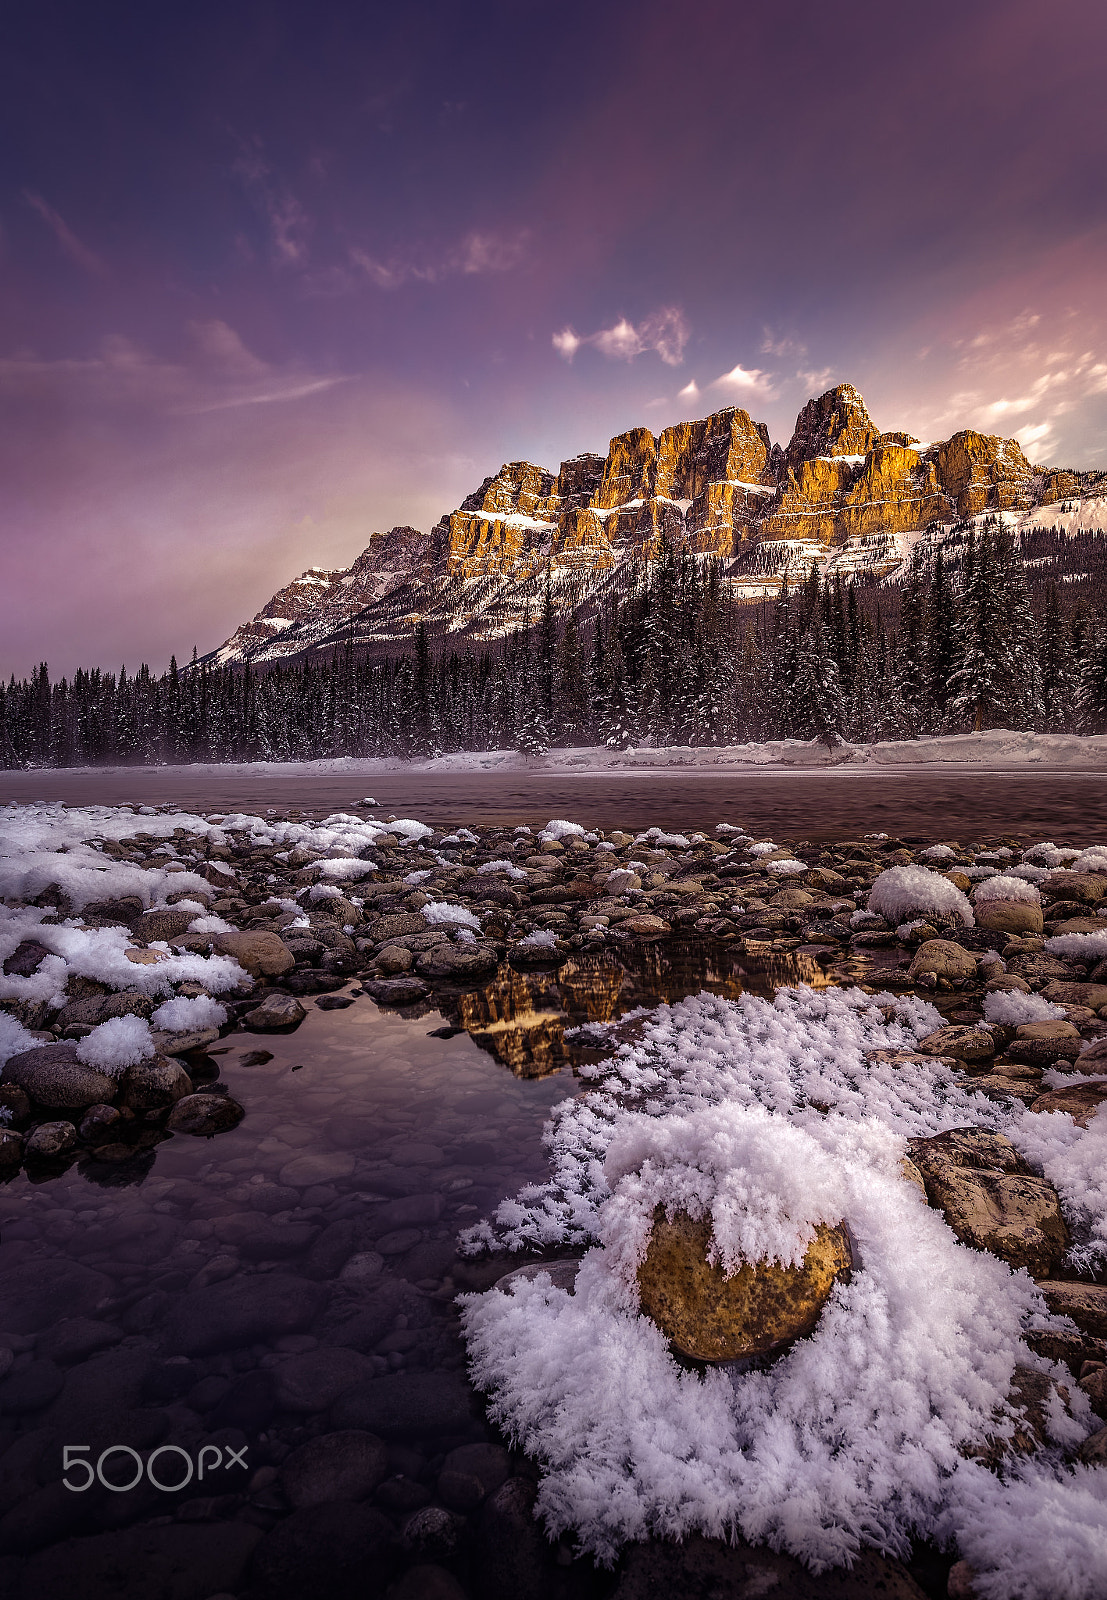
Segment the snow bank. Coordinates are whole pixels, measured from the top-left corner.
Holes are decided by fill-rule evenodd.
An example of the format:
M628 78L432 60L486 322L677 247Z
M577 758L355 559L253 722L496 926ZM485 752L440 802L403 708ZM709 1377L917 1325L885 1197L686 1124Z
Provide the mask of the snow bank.
M591 1071L594 1091L555 1107L546 1138L552 1166L549 1183L529 1186L466 1236L464 1249L590 1246L570 1296L544 1276L463 1299L463 1318L474 1380L488 1392L490 1414L543 1465L537 1508L552 1533L574 1529L585 1548L609 1562L627 1539L735 1534L791 1551L816 1569L848 1563L864 1542L903 1555L913 1534L956 1539L981 1574L979 1593L1037 1600L1098 1596L1107 1557L1107 1497L1086 1472L1067 1473L1047 1451L1005 1482L965 1456L991 1434L1010 1436L1012 1419L1006 1398L1016 1363L1068 1377L1028 1350L1025 1331L1052 1324L1031 1278L962 1245L901 1173L904 1136L966 1125L1002 1127L1026 1150L1037 1139L1039 1164L1085 1213L1107 1214L1107 1137L1076 1129L1069 1116L1014 1115L971 1091L971 1082L935 1058L878 1059L872 1052L908 1052L939 1016L920 1000L802 989L731 1002L706 995L655 1011L637 1040ZM860 1260L849 1284L837 1285L814 1333L764 1371L712 1368L701 1376L676 1364L657 1326L639 1313L635 1279L656 1205L709 1215L723 1269L751 1259L798 1260L816 1222L847 1220ZM1038 1552L1010 1538L1013 1481L1027 1483L1050 1512ZM1071 1449L1094 1425L1089 1408L1077 1394L1074 1419L1053 1415L1054 1444Z
M982 881L976 886L973 896L974 905L982 905L993 901L1016 902L1040 905L1041 897L1036 887L1021 877L1010 875L998 875Z
M76 1053L79 1060L114 1077L120 1077L127 1068L153 1056L155 1051L150 1024L144 1019L134 1016L124 1016L110 1019L98 1025L78 1043Z
M177 997L164 1003L154 1011L150 1019L153 1027L168 1032L190 1032L222 1027L228 1018L226 1008L207 995L192 997Z
M942 918L956 918L966 926L974 926L974 916L968 900L956 886L940 874L920 866L906 865L887 869L876 878L868 898L868 909L882 916L892 927L908 921L916 914L932 914Z

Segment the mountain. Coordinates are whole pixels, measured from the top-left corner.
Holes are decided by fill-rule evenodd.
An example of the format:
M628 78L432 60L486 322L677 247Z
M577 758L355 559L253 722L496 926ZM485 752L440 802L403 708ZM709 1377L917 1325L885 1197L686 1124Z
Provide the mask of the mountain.
M503 635L537 608L547 573L561 614L625 582L637 563L657 550L662 538L721 560L728 587L753 600L776 590L785 560L818 561L831 570L894 574L922 530L999 513L1019 527L1107 528L1107 474L1033 467L1016 441L963 429L944 441L921 443L904 432L879 431L856 387L843 383L804 405L787 448L772 444L766 426L734 406L655 434L640 427L612 438L605 456L586 453L561 463L557 473L525 461L508 462L427 533L405 526L374 534L350 569L310 568L276 595L206 660L270 660L337 643L383 643L406 639L421 618L432 633L485 638Z

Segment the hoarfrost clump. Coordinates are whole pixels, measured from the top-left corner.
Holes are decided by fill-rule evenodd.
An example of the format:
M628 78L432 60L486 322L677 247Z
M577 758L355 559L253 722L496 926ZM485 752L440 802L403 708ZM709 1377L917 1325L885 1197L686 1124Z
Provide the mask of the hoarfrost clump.
M1045 841L1032 846L1023 852L1022 861L1049 869L1056 869L1077 856L1079 852L1071 847L1058 847L1051 841Z
M198 916L190 923L187 931L191 934L206 934L235 931L234 925L215 914Z
M957 1541L977 1570L977 1591L996 1600L1094 1600L1107 1562L1107 1497L1093 1475L1058 1464L1095 1425L1089 1405L1069 1383L1071 1415L1050 1407L1051 1448L1001 1479L968 1456L991 1435L1011 1438L1013 1417L1007 1397L1016 1364L1068 1378L1024 1343L1026 1329L1056 1327L1028 1276L961 1244L900 1173L904 1136L973 1124L1001 1129L1059 1187L1069 1218L1081 1221L1091 1259L1107 1225L1107 1128L1080 1130L1067 1115L1016 1114L986 1100L940 1060L907 1053L940 1019L919 999L802 989L779 992L774 1002L701 996L644 1017L642 1035L589 1072L594 1091L556 1106L546 1134L551 1181L525 1188L467 1236L464 1249L603 1246L585 1255L571 1296L542 1276L464 1299L464 1323L475 1382L489 1393L490 1414L543 1465L538 1508L552 1534L573 1528L585 1547L609 1562L626 1539L736 1534L788 1550L816 1569L849 1563L864 1541L903 1556L913 1535ZM636 1274L656 1205L710 1215L720 1262L798 1259L817 1221L848 1221L861 1267L832 1293L815 1331L765 1371L681 1369L657 1326L638 1312ZM1011 1533L1013 1485L1026 1483L1050 1512L1034 1549Z
M790 858L766 862L767 871L782 876L789 876L801 874L809 870L808 864L798 859Z
M223 1026L227 1019L227 1009L211 997L206 995L191 997L176 997L164 1003L154 1011L150 1019L153 1027L169 1032L190 1032Z
M895 930L897 939L906 940L921 929L930 925L923 919L915 919L907 923L900 924Z
M362 858L330 858L316 864L321 868L324 877L335 882L350 882L357 881L377 871L376 863Z
M1048 954L1076 961L1086 962L1099 961L1107 956L1107 927L1101 932L1082 934L1065 934L1053 936L1045 940L1044 948Z
M477 870L478 875L486 875L494 873L501 873L513 879L519 880L527 877L525 870L520 869L507 859L499 859L483 863Z
M908 865L893 867L882 872L873 883L867 902L868 909L882 916L893 927L918 915L936 915L942 918L955 918L968 927L974 926L974 916L967 897L951 882L940 874L918 866Z
M431 902L421 908L421 913L428 924L435 926L442 925L452 925L469 928L479 932L481 925L477 917L465 907L447 902Z
M1064 1008L1050 1003L1037 994L1017 991L998 991L986 995L984 1001L984 1015L987 1022L1016 1027L1035 1022L1061 1020L1065 1015Z
M1096 845L1085 850L1070 863L1070 870L1083 873L1095 872L1107 873L1107 845Z
M772 853L780 847L772 841L761 841L747 846L747 853L757 857Z
M974 903L980 905L995 901L1020 902L1040 906L1041 900L1039 892L1033 884L1024 880L1021 876L1003 875L990 878L980 883L974 891Z
M135 1016L125 1016L110 1019L93 1028L89 1034L78 1043L76 1053L79 1060L114 1077L120 1077L127 1068L153 1056L156 1052L150 1026L146 1020Z
M538 838L543 842L559 841L563 838L574 836L583 836L586 830L582 825L569 821L556 819L550 821L543 830L539 833Z
M955 857L957 853L953 848L945 844L937 844L922 850L923 857L929 860L948 860Z
M636 837L633 843L638 844L649 840L654 848L661 849L677 848L684 849L689 848L692 841L684 835L667 833L658 827L652 827Z
M518 942L518 948L529 949L555 949L557 942L556 934L550 929L534 929Z
M36 1047L42 1042L34 1037L19 1021L8 1012L0 1011L0 1068L11 1057Z
M854 928L861 927L868 923L879 922L884 920L874 912L863 909L858 909L851 913L849 920L850 926Z

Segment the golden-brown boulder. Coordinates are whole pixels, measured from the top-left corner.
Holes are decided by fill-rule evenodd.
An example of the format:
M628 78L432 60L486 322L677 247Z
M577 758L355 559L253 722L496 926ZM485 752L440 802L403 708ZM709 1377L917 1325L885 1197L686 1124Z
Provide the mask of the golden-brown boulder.
M677 1213L670 1222L660 1207L655 1214L649 1248L637 1275L641 1307L681 1353L702 1361L724 1361L769 1354L812 1331L837 1278L850 1269L851 1255L844 1228L820 1225L800 1267L784 1267L774 1262L746 1263L730 1277L706 1260L712 1237L710 1216L695 1221L686 1213Z

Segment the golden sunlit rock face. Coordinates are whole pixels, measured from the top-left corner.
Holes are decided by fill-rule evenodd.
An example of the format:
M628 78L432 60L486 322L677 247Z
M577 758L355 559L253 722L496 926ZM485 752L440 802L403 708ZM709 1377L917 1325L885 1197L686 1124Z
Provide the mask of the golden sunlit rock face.
M656 554L663 542L726 561L763 542L792 541L834 549L878 534L882 540L986 512L1019 512L1082 492L1078 474L1032 467L1017 441L963 429L947 440L923 444L904 431L880 431L856 388L843 383L803 406L786 450L771 444L767 427L736 406L654 433L642 426L613 437L605 456L587 453L562 462L557 473L526 461L509 461L426 534L404 527L377 534L349 571L311 570L281 591L220 650L220 659L286 654L308 642L302 624L315 629L312 644L387 596L409 596L385 635L406 632L443 593L454 593L451 628L472 621L471 602L457 598L468 583L485 593L550 574L583 579Z
M855 387L845 383L808 402L799 415L786 450L772 446L766 426L735 406L655 434L641 426L612 438L606 457L585 455L563 463L557 475L526 462L508 463L440 523L431 539L450 577L528 576L545 568L603 571L622 561L655 553L663 536L696 552L731 557L750 541L800 539L832 545L866 534L911 532L937 521L989 511L1017 510L1065 498L1078 484L1070 472L1035 473L1016 441L964 430L947 441L923 445L904 432L881 432Z

